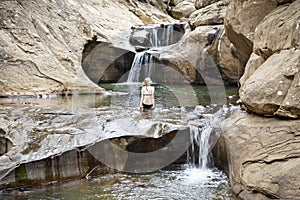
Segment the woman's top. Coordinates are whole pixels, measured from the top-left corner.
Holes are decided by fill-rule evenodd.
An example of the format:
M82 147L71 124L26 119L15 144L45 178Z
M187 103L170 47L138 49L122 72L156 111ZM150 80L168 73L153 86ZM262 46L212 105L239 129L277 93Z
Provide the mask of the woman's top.
M148 105L153 105L154 107L154 87L152 86L143 86L141 91L142 95L142 101L141 103Z

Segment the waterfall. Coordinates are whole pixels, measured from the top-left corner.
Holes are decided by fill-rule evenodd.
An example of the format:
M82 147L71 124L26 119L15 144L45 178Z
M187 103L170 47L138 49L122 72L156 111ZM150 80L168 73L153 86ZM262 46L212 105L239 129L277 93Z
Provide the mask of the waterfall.
M220 130L222 123L226 117L230 110L225 106L213 114L205 114L201 113L202 119L198 122L199 126L196 126L194 122L190 127L190 134L191 146L187 153L187 161L190 167L197 168L205 170L209 168L212 164L210 161L211 154L211 150L215 144L219 136ZM197 108L195 108L195 112Z
M153 72L154 64L153 60L153 56L147 51L143 52L137 52L135 56L132 64L131 69L128 76L127 83L141 82L145 77L151 77L151 75ZM142 77L139 76L143 73L141 72L144 72L144 76Z
M155 70L155 63L153 59L153 55L154 53L158 54L158 50L154 51L153 48L156 48L169 45L173 43L174 43L174 25L172 24L161 24L157 25L146 25L143 27L139 26L137 30L143 29L149 34L145 36L148 41L148 43L147 41L148 46L144 46L147 50L140 52L136 53L135 57L131 66L131 68L128 76L127 83L140 82L146 77L151 77L149 78L153 79L152 75Z
M209 159L211 147L210 140L211 134L213 129L211 127L207 127L203 129L198 127L190 126L191 132L190 131L191 141L191 148L188 152L187 156L188 164L193 168L207 169L209 164Z

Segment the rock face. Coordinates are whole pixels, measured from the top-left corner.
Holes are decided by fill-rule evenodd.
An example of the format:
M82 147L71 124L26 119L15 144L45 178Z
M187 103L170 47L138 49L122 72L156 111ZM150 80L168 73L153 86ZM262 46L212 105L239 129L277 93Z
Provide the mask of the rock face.
M222 134L218 144L220 156L227 158L228 166L225 166L229 172L231 185L234 193L241 199L254 199L258 200L275 199L300 199L300 191L299 187L300 177L300 171L298 170L300 163L300 120L287 121L274 118L266 118L241 112L239 111L229 119L225 121L225 125L222 130ZM220 162L222 159L218 159Z
M238 0L232 0L228 7L225 20L225 24L227 35L229 39L235 47L239 55L240 62L245 66L251 54L253 47L254 33L256 27L259 23L265 16L276 8L277 8L277 0L257 0L259 1L245 0L242 1Z
M219 26L201 26L197 27L194 31L187 33L177 44L164 49L160 55L159 60L163 61L167 60L169 65L176 69L177 68L186 80L190 82L206 84L215 85L223 84L222 79L217 63L217 57L215 61L212 54L219 56L213 52L216 48L218 43L218 39L221 34L223 29L222 25Z
M0 57L0 67L1 71L0 78L0 96L17 95L33 95L47 93L72 93L77 92L81 93L102 91L99 87L90 81L85 75L81 67L81 64L84 50L84 46L93 40L112 44L117 47L122 46L126 46L126 42L130 32L130 27L134 25L146 23L158 23L172 21L171 17L148 3L143 3L136 1L132 4L125 1L78 1L41 1L37 2L29 1L0 1L0 7L1 11L0 18L0 38L1 44ZM158 1L154 4L158 6L160 1Z
M300 199L299 181L300 173L296 168L300 163L300 142L299 138L300 128L300 104L299 69L300 63L299 38L300 0L294 0L279 1L273 0L261 1L241 0L232 0L228 7L225 19L225 29L229 42L224 42L225 48L230 49L236 60L231 59L232 65L241 64L244 75L240 80L241 86L239 93L243 108L258 115L240 112L226 120L218 147L215 153L222 156L216 158L216 162L229 173L232 190L237 197L243 199ZM275 118L264 118L263 116L272 116L288 118L292 118L295 120L286 120Z
M278 116L292 118L300 118L300 92L299 81L300 59L300 37L299 26L300 12L298 8L300 7L300 1L298 0L290 4L284 5L266 15L264 19L260 21L256 28L253 39L253 52L246 66L245 73L241 80L240 97L247 110L266 116Z
M122 171L133 172L137 170L147 172L160 169L172 163L185 163L187 157L185 153L189 146L191 137L189 127L181 124L176 124L150 119L133 110L129 111L116 107L112 110L109 106L98 108L90 108L90 104L94 97L86 95L75 98L57 100L56 106L51 100L20 100L24 103L19 104L19 100L6 100L11 103L1 103L0 122L1 126L0 133L0 189L32 185L48 182L84 177L89 174L98 175L110 172L108 167ZM137 158L137 153L144 153L144 157ZM115 149L114 145L120 147Z

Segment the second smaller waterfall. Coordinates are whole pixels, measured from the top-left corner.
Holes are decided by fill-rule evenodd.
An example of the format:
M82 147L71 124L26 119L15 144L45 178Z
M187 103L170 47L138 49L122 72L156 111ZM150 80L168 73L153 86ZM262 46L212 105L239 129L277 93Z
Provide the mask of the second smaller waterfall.
M187 158L189 166L193 168L206 169L208 169L210 153L211 148L210 139L212 131L212 128L207 128L203 129L197 128L199 127L190 126L191 132L190 134L191 138L191 147L189 151L187 151Z
M190 167L195 168L203 169L207 169L213 164L211 160L212 160L212 156L211 151L218 139L220 132L220 128L222 123L226 117L230 110L225 106L213 114L198 113L197 109L202 111L205 110L205 107L199 106L195 108L194 113L203 116L198 123L202 126L196 126L195 121L190 127L191 146L187 153L187 160Z

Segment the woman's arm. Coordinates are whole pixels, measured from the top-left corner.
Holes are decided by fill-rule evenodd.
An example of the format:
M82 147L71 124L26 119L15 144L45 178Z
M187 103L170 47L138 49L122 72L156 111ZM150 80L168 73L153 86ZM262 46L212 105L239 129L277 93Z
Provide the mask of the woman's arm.
M153 86L152 97L153 109L155 106L155 88Z
M144 107L143 106L143 104L142 106L144 96L143 93L143 87L141 90L141 95L140 104L140 108Z

